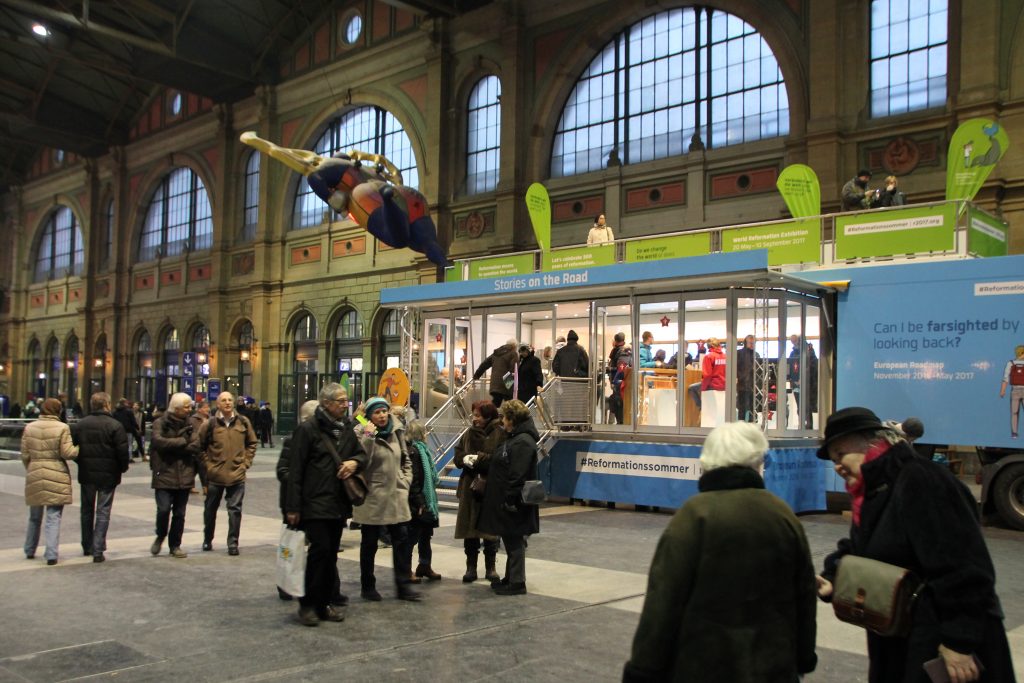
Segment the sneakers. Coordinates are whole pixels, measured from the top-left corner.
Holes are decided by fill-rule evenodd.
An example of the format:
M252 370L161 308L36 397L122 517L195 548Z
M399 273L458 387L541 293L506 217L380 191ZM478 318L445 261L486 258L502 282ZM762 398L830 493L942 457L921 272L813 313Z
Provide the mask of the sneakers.
M343 622L345 618L344 612L339 609L329 605L317 617L322 621Z
M187 558L188 556L187 552L183 550L179 547L170 550L170 555L175 558L180 559Z
M105 557L103 553L99 553L101 554L95 555L93 557L93 562L96 563L101 563L105 561Z
M431 581L442 580L442 575L433 571L430 565L419 564L415 571L415 576L425 578Z
M506 585L500 585L494 589L495 594L508 596L513 595L520 595L527 594L526 583L510 583Z
M362 589L360 595L364 600L373 601L381 601L382 597L380 593L374 588L370 588L368 589Z
M302 625L310 627L315 627L319 625L320 620L316 613L316 610L312 607L300 606L297 615L297 620Z
M157 556L161 551L163 539L158 537L153 543L150 548L150 551L153 556Z

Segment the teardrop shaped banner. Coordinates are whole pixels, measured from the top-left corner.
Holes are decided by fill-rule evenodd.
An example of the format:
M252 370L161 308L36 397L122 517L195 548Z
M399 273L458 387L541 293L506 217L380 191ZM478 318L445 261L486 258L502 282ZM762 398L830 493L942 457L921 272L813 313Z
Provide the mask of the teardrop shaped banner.
M776 183L777 187L793 217L798 218L817 216L821 214L820 183L813 169L803 164L792 164L784 169L780 174Z
M540 183L532 183L527 190L525 198L533 229L540 249L545 252L549 251L551 242L550 236L551 232L551 207L549 195L545 187Z
M996 122L982 118L974 118L963 122L957 129L951 138L948 152L946 200L972 200L1009 146L1009 140L1004 128Z

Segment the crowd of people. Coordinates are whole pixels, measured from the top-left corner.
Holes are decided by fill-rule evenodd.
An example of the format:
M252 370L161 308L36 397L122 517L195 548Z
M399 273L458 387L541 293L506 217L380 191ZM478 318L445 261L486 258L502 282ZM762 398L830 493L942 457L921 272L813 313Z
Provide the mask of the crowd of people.
M836 576L847 556L870 558L906 568L923 580L912 607L909 631L894 635L867 631L870 683L926 681L925 665L937 664L954 683L1015 680L991 559L980 528L972 495L948 469L916 454L904 433L866 408L851 407L829 416L819 454L847 484L852 510L850 531L816 574L802 524L783 501L765 489L767 439L755 425L740 420L712 429L702 448L699 491L676 512L656 545L645 601L622 680L791 681L815 669L816 599L832 601ZM439 523L437 476L425 428L404 409L375 396L351 413L345 388L332 382L300 410L301 423L284 442L277 465L282 521L304 532L309 546L297 622L308 627L343 619L348 597L342 593L337 561L341 538L350 518L360 530L360 587L363 600L380 601L373 560L385 530L390 536L395 594L401 600L420 601L415 582L441 579L431 566L430 540ZM537 430L524 403L504 396L501 405L482 400L472 406L473 423L455 448L455 465L461 469L455 537L463 540L466 561L465 584L477 581L482 548L485 575L497 595L525 595L527 539L539 531L539 507L524 501L524 487L537 477ZM110 396L100 391L90 398L90 414L70 427L60 420L62 405L58 399L43 400L40 418L26 426L22 442L26 502L30 508L24 555L34 559L42 533L47 564L57 564L61 513L73 496L69 462L77 461L82 494L82 549L102 563L114 493L129 465L128 433L111 412ZM257 440L250 420L237 411L233 395L220 394L214 414L197 418L189 395L173 394L166 412L154 422L150 466L156 498L156 536L150 552L159 554L166 539L171 557L188 557L181 545L188 496L199 468L207 480L203 551L213 550L216 511L225 496L228 508L227 553L237 556L246 471L251 467ZM498 573L497 554L505 546L505 571Z

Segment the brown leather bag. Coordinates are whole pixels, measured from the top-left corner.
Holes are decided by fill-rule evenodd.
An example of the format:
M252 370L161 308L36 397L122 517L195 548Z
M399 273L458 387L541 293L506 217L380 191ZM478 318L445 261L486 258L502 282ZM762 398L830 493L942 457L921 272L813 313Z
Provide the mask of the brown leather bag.
M358 506L363 504L368 493L368 485L363 475L358 473L353 473L347 478L341 480L345 491L350 501L353 506ZM337 451L335 445L327 435L321 432L321 438L324 445L335 462L336 466L340 468L343 463Z
M486 477L479 473L475 475L470 484L470 491L478 498L482 498L486 487Z
M905 636L909 633L912 620L913 603L923 587L921 580L910 570L868 558L852 555L847 555L842 558L835 578L832 603L836 617L842 621L863 627L881 636Z

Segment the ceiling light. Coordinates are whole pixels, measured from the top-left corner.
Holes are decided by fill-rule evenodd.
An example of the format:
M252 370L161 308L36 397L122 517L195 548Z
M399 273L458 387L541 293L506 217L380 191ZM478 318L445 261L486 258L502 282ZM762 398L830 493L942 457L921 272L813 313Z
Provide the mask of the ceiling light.
M50 32L48 28L44 25L38 22L34 22L32 26L32 30L36 35L44 38L49 36Z

